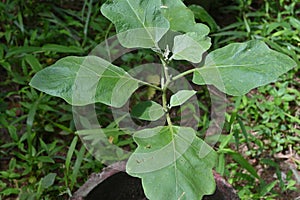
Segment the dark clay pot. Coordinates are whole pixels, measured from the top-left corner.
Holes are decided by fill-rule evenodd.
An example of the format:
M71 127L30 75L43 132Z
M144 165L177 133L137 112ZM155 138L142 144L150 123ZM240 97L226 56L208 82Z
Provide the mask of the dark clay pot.
M73 197L70 198L70 200L147 200L143 192L141 181L139 178L132 177L125 173L126 162L118 162L106 168L104 168L102 172L97 174L92 174L88 181L74 193ZM214 173L215 181L216 179L217 189L213 195L205 196L202 200L239 200L235 190L218 174Z

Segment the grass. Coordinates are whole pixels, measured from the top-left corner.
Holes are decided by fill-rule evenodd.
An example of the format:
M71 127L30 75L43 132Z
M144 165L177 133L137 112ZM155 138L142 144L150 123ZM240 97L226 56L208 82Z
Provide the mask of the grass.
M224 12L229 15L238 11L237 22L221 28L218 32L213 34L216 45L227 44L233 40L238 41L243 41L249 39L257 39L265 41L270 47L289 55L298 62L298 66L287 74L281 77L276 83L256 89L244 96L231 99L232 105L235 109L228 112L228 121L231 120L229 132L232 139L232 143L227 145L229 152L224 154L227 156L227 163L223 172L238 191L241 199L296 199L299 195L299 168L300 170L299 159L300 152L299 145L299 108L300 102L299 83L299 55L300 29L299 25L300 5L298 1L280 1L276 3L275 1L253 1L241 1L234 6L227 7L223 8ZM232 149L234 149L234 153L243 156L244 160L238 156L233 156ZM233 114L239 117L235 120L232 120Z
M0 33L1 92L1 113L0 117L1 125L0 150L0 198L16 198L18 195L20 199L51 199L58 196L64 199L80 186L77 180L86 179L91 172L101 171L102 164L98 162L88 153L74 134L75 129L70 106L60 100L38 92L28 86L31 76L42 68L53 63L59 58L67 54L84 55L99 42L103 40L106 33L104 28L108 23L103 17L99 17L98 2L93 9L89 2L85 2L85 8L80 5L72 9L62 8L63 4L57 5L44 2L40 4L33 1L24 2L20 1L7 1L0 3L1 9L6 10L0 14L1 29L6 31Z
M99 172L103 166L85 149L75 131L71 107L63 101L36 91L28 86L30 78L39 70L53 63L64 55L85 55L94 47L108 36L115 34L108 21L100 15L99 10L101 3L87 0L72 6L67 2L51 4L46 2L26 1L0 1L0 4L0 39L0 90L0 199L51 199L55 198L66 199L85 181L92 172ZM299 56L300 31L299 24L300 7L296 0L284 1L249 1L236 1L232 5L219 9L224 15L235 19L233 23L217 26L211 17L205 22L215 30L212 36L214 47L219 47L234 41L244 41L250 39L259 39L268 43L272 48L285 53L298 61L298 67L281 77L278 82L252 91L248 95L230 99L224 132L217 149L221 155L217 169L238 191L241 199L292 199L299 196L300 145L299 108L300 103ZM142 53L124 55L121 60L127 64L141 63L154 59ZM113 141L120 146L128 145L134 147L131 139L112 132ZM199 127L207 127L209 115L204 105L199 103L203 116ZM97 109L99 115L110 116L110 112L98 104ZM202 20L207 13L196 7L194 9ZM100 124L114 128L115 124L109 124L106 119L101 118Z

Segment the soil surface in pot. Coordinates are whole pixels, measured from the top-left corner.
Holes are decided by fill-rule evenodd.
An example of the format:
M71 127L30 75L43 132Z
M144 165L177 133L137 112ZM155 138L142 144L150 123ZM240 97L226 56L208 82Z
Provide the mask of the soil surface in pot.
M133 177L129 176L127 173L123 172L119 172L106 179L106 180L102 182L93 189L88 195L85 199L88 200L142 200L146 200L146 198L143 192L141 181L140 179Z
M87 200L144 200L148 199L144 196L141 180L137 178L129 176L126 172L119 172L106 179L106 180L97 185L85 198ZM217 182L217 189L213 195L205 196L202 200L237 200L239 199L231 189L233 188L226 188L226 185L222 186Z

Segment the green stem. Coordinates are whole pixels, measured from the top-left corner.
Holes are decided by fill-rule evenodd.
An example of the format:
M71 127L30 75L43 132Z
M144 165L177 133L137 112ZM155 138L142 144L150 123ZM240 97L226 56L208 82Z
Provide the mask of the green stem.
M109 37L109 35L110 31L113 26L112 22L111 24L110 22L108 29L106 30L105 37L105 44L107 49L109 46L107 38ZM108 49L107 54L108 52L109 61L112 61L110 49L109 51Z
M182 73L181 73L171 79L174 81L185 76L190 74L196 71L197 69L198 68L195 68L188 70Z
M165 83L162 83L162 104L163 108L166 113L166 117L168 125L172 134L174 134L173 127L173 126L169 112L169 110L167 104L167 91L168 87L171 82L171 78L168 72L168 68L167 64L163 58L164 57L160 57L161 61L163 65L163 70L165 79L166 79Z
M168 71L168 67L167 64L164 59L163 56L160 56L160 59L163 65L163 68L164 76L166 80L166 81L163 85L163 89L166 88L166 90L171 81L171 78Z
M172 134L174 134L173 130L173 126L169 112L167 104L167 88L163 90L162 99L163 109L165 110L166 114L166 116L167 122Z
M167 63L165 61L161 55L160 58L160 59L163 65L163 69L164 77L166 80L164 84L163 82L161 83L162 89L162 101L163 109L164 109L166 113L166 117L168 125L170 128L172 134L174 134L173 127L167 104L167 89L169 85L171 82L183 77L190 74L195 72L198 69L196 68L191 69L179 74L173 78L169 75Z
M155 85L151 84L150 83L139 80L138 81L139 83L153 88L159 91L163 91L161 90L163 89Z

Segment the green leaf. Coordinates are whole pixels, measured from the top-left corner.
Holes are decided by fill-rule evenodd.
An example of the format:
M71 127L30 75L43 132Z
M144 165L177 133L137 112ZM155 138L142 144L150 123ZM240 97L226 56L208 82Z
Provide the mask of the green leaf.
M7 58L12 56L19 55L17 56L27 53L39 53L43 52L48 51L59 53L83 53L84 51L81 47L71 46L66 46L54 44L46 44L42 47L26 46L16 47L10 48L7 54L6 55Z
M69 174L69 172L71 169L70 170L71 160L76 147L78 141L78 137L76 136L75 136L72 141L68 151L67 154L65 162L65 168L67 172L67 177Z
M157 200L165 199L165 198L177 200L178 199L201 199L203 195L213 193L215 189L215 184L212 172L212 168L215 164L216 160L216 154L213 149L196 136L195 132L193 129L186 127L157 127L152 129L146 129L139 131L134 134L134 139L138 146L134 153L130 157L127 164L127 173L133 176L142 178L142 182L146 196L150 199Z
M55 163L55 161L51 158L47 156L41 156L37 157L37 160L45 163Z
M5 196L13 195L16 194L16 195L20 193L20 189L16 188L6 188L4 189L0 192L0 194L1 194Z
M162 106L159 104L153 101L144 101L139 103L132 108L131 115L139 119L151 121L155 121L161 118L165 113Z
M284 111L284 115L285 115L290 118L291 122L294 122L300 124L300 120L297 116L293 116L285 112Z
M246 169L251 175L259 180L261 179L261 178L257 173L255 168L244 158L243 157L243 156L236 152L232 152L231 154L230 152L231 157L237 162L245 169Z
M126 73L123 69L113 65L110 63L98 57L94 56L79 57L69 56L57 61L55 64L40 71L32 78L30 85L35 88L48 94L62 98L72 105L85 105L97 102L116 107L120 107L124 105L131 95L138 87L138 81Z
M33 70L35 72L37 72L41 70L42 68L41 64L40 63L36 57L31 54L29 54L25 56L25 60L30 66Z
M17 133L17 130L15 126L9 125L7 128L11 138L14 140L12 141L18 142L19 141L19 137Z
M190 90L183 90L179 91L173 95L171 96L170 101L170 107L179 106L183 104L194 95L196 94L196 91Z
M71 187L72 185L71 189L73 187L76 182L81 166L82 162L84 158L84 155L86 151L86 147L84 145L82 146L81 147L79 153L78 152L77 157L75 163L73 167L72 175L70 176L71 182Z
M41 182L41 187L44 189L46 189L53 185L57 174L55 173L50 173L44 177Z
M84 51L81 47L71 46L66 46L55 44L47 44L42 47L42 51L49 51L59 53L83 53Z
M293 17L290 17L289 19L289 23L295 28L299 31L300 31L300 21L297 19Z
M172 50L173 54L171 58L171 59L180 60L187 60L194 63L199 63L202 59L202 55L205 51L209 49L211 44L209 39L202 35L202 33L191 32L186 34L182 35L175 36L174 41L173 49Z
M218 162L218 163L216 167L216 172L217 172L222 176L224 175L226 163L225 159L225 155L226 154L222 153L219 155Z
M202 22L206 22L209 26L212 32L214 32L218 30L219 28L216 22L215 21L206 10L202 7L198 5L192 5L188 7L190 8L188 9L192 9L191 10L194 14L196 19L198 19L202 21Z
M216 50L210 53L206 58L204 67L198 68L194 73L193 82L200 85L211 84L215 86L220 90L230 95L238 96L245 94L254 88L276 81L277 78L297 65L292 59L285 55L270 49L264 42L254 40L244 43L235 43Z
M118 38L121 44L126 47L141 47L146 48L157 47L157 43L168 30L169 28L169 23L160 11L161 1L159 0L143 1L145 0L121 0L115 1L109 1L101 6L101 10L102 14L114 23L118 34Z
M10 48L7 54L6 53L6 58L16 55L22 55L20 54L30 53L37 52L41 51L41 47L24 46L23 46L21 47L14 47Z
M109 162L113 161L114 162L122 160L127 159L131 153L124 150L116 145L112 144L111 141L109 141L108 137L114 135L125 135L125 134L122 130L115 128L104 128L100 129L96 129L82 130L76 132L80 137L83 143L89 145L85 145L88 150L96 159L107 163L109 160Z
M195 21L193 12L185 6L181 0L164 0L162 10L165 17L169 20L170 24L170 29L174 31L185 33L187 33L183 35L179 35L174 37L174 43L172 51L173 53L172 59L179 60L187 60L196 63L200 62L202 58L202 54L207 50L208 50L211 45L210 38L207 36L209 32L209 28L205 25L200 23L196 23Z
M260 192L260 196L266 196L267 194L268 193L275 187L278 182L278 180L276 180L266 185L262 188Z
M170 24L170 28L171 30L185 33L190 32L201 32L206 33L206 36L209 32L209 28L205 25L200 23L196 23L195 21L193 12L185 6L185 4L180 0L162 0L162 12L166 19L167 18Z

